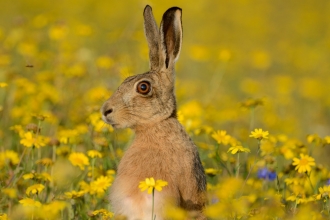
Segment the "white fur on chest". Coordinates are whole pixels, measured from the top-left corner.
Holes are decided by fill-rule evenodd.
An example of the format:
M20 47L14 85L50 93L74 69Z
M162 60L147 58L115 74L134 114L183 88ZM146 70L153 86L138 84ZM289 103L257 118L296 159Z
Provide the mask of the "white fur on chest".
M148 194L147 191L141 192L135 195L128 195L123 193L119 188L121 188L120 182L116 182L119 183L113 185L112 193L110 197L113 206L113 210L117 215L121 215L126 216L128 220L147 220L151 219L152 213L152 194ZM157 220L162 220L164 204L165 203L165 199L161 192L155 191L154 200L154 214Z

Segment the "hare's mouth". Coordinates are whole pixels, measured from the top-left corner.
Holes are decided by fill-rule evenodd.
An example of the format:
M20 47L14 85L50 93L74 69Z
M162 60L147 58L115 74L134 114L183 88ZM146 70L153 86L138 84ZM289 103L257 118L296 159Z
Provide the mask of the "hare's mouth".
M111 122L113 121L104 120L104 122L110 125L114 128L117 128L119 124L115 123Z
M108 117L102 116L102 120L106 123L114 127L117 125L119 124L113 122L112 120L107 118Z
M115 127L119 125L118 124L112 123L108 123L114 128L117 128Z

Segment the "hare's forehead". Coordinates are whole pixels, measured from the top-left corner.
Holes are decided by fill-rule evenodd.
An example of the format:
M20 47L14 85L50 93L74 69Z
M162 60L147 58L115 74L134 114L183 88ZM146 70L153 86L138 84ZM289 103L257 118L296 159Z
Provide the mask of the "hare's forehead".
M146 80L152 82L150 83L154 83L157 79L156 80L157 76L156 75L148 72L147 73L139 74L140 75L131 76L125 79L122 84L121 86L125 86L125 85L129 86L133 86L135 84L140 81Z

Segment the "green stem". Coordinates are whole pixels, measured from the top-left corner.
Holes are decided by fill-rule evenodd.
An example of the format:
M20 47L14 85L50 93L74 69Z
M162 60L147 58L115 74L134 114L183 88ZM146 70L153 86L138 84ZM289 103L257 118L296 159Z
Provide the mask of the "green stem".
M24 147L23 153L21 154L19 162L17 165L15 170L14 173L13 177L11 178L7 185L7 187L11 187L9 186L13 183L15 183L15 179L17 174L18 174L20 167L20 166L25 155L27 150L27 147Z
M36 132L36 136L35 138L37 142L39 134L40 133L39 131L41 128L41 120L38 120L37 130ZM38 150L37 155L37 159L40 160L41 158L41 147L40 144ZM36 146L33 146L33 153L32 151L33 159L33 164L32 168L33 167L35 162L34 159L34 155L35 151L34 150ZM35 170L39 170L40 165L37 165L39 166L35 168L38 168Z
M53 145L52 148L52 160L54 164L56 160L56 145ZM53 165L51 168L51 175L53 178Z
M94 170L95 158L92 158L92 182L94 179Z
M296 197L295 205L293 211L294 216L295 215L298 202L298 199Z
M257 156L261 156L259 155L261 150L261 148L260 150L261 144L261 139L258 139L257 153Z
M237 155L236 168L236 178L240 177L239 176L240 162L239 164L240 156L239 158L240 153L238 151Z
M255 111L255 107L252 107L250 113L251 111L250 125L250 130L253 130L254 125Z
M112 143L110 143L109 146L111 152L114 157L114 159L116 166L118 166L118 162L116 156L115 151L113 147Z
M310 178L310 174L306 173L307 176L311 187L313 191L313 193L316 193Z
M41 158L41 147L39 147L38 150L38 160L42 159Z
M327 195L326 200L326 206L328 214L328 219L330 219L330 215L329 204L329 199Z
M153 187L152 194L152 216L151 220L154 220L154 189Z
M35 160L35 154L34 156L35 152L35 146L32 146L31 162L31 169L34 169L34 165L35 163L34 158Z
M52 159L55 164L56 158L56 145L53 145L52 149L53 147L52 151L53 149L52 155Z
M245 179L241 189L241 195L243 194L243 190L247 182L247 180L248 180L253 169L257 163L257 161L258 163L260 159L255 159L254 163L253 164L250 168L248 173ZM257 156L259 156L260 148L260 141L258 141L258 147Z
M275 182L277 190L279 196L280 194L280 184L279 179L277 174L276 177L276 184Z
M221 166L226 169L227 172L229 176L232 176L232 174L230 170L229 170L227 166L222 160L218 152L219 146L219 144L217 144L216 149L216 157L218 161L219 161Z

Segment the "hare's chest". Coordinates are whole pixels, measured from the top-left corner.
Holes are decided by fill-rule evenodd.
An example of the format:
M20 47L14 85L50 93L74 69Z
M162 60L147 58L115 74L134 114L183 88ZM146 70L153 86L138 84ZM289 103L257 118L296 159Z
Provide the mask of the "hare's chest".
M120 163L118 170L118 174L122 174L129 175L142 178L141 181L145 178L153 177L156 178L160 178L164 176L168 176L175 173L175 169L178 169L180 165L180 160L182 163L182 155L174 150L170 151L162 149L147 148L145 149L138 149L128 150L124 155Z

